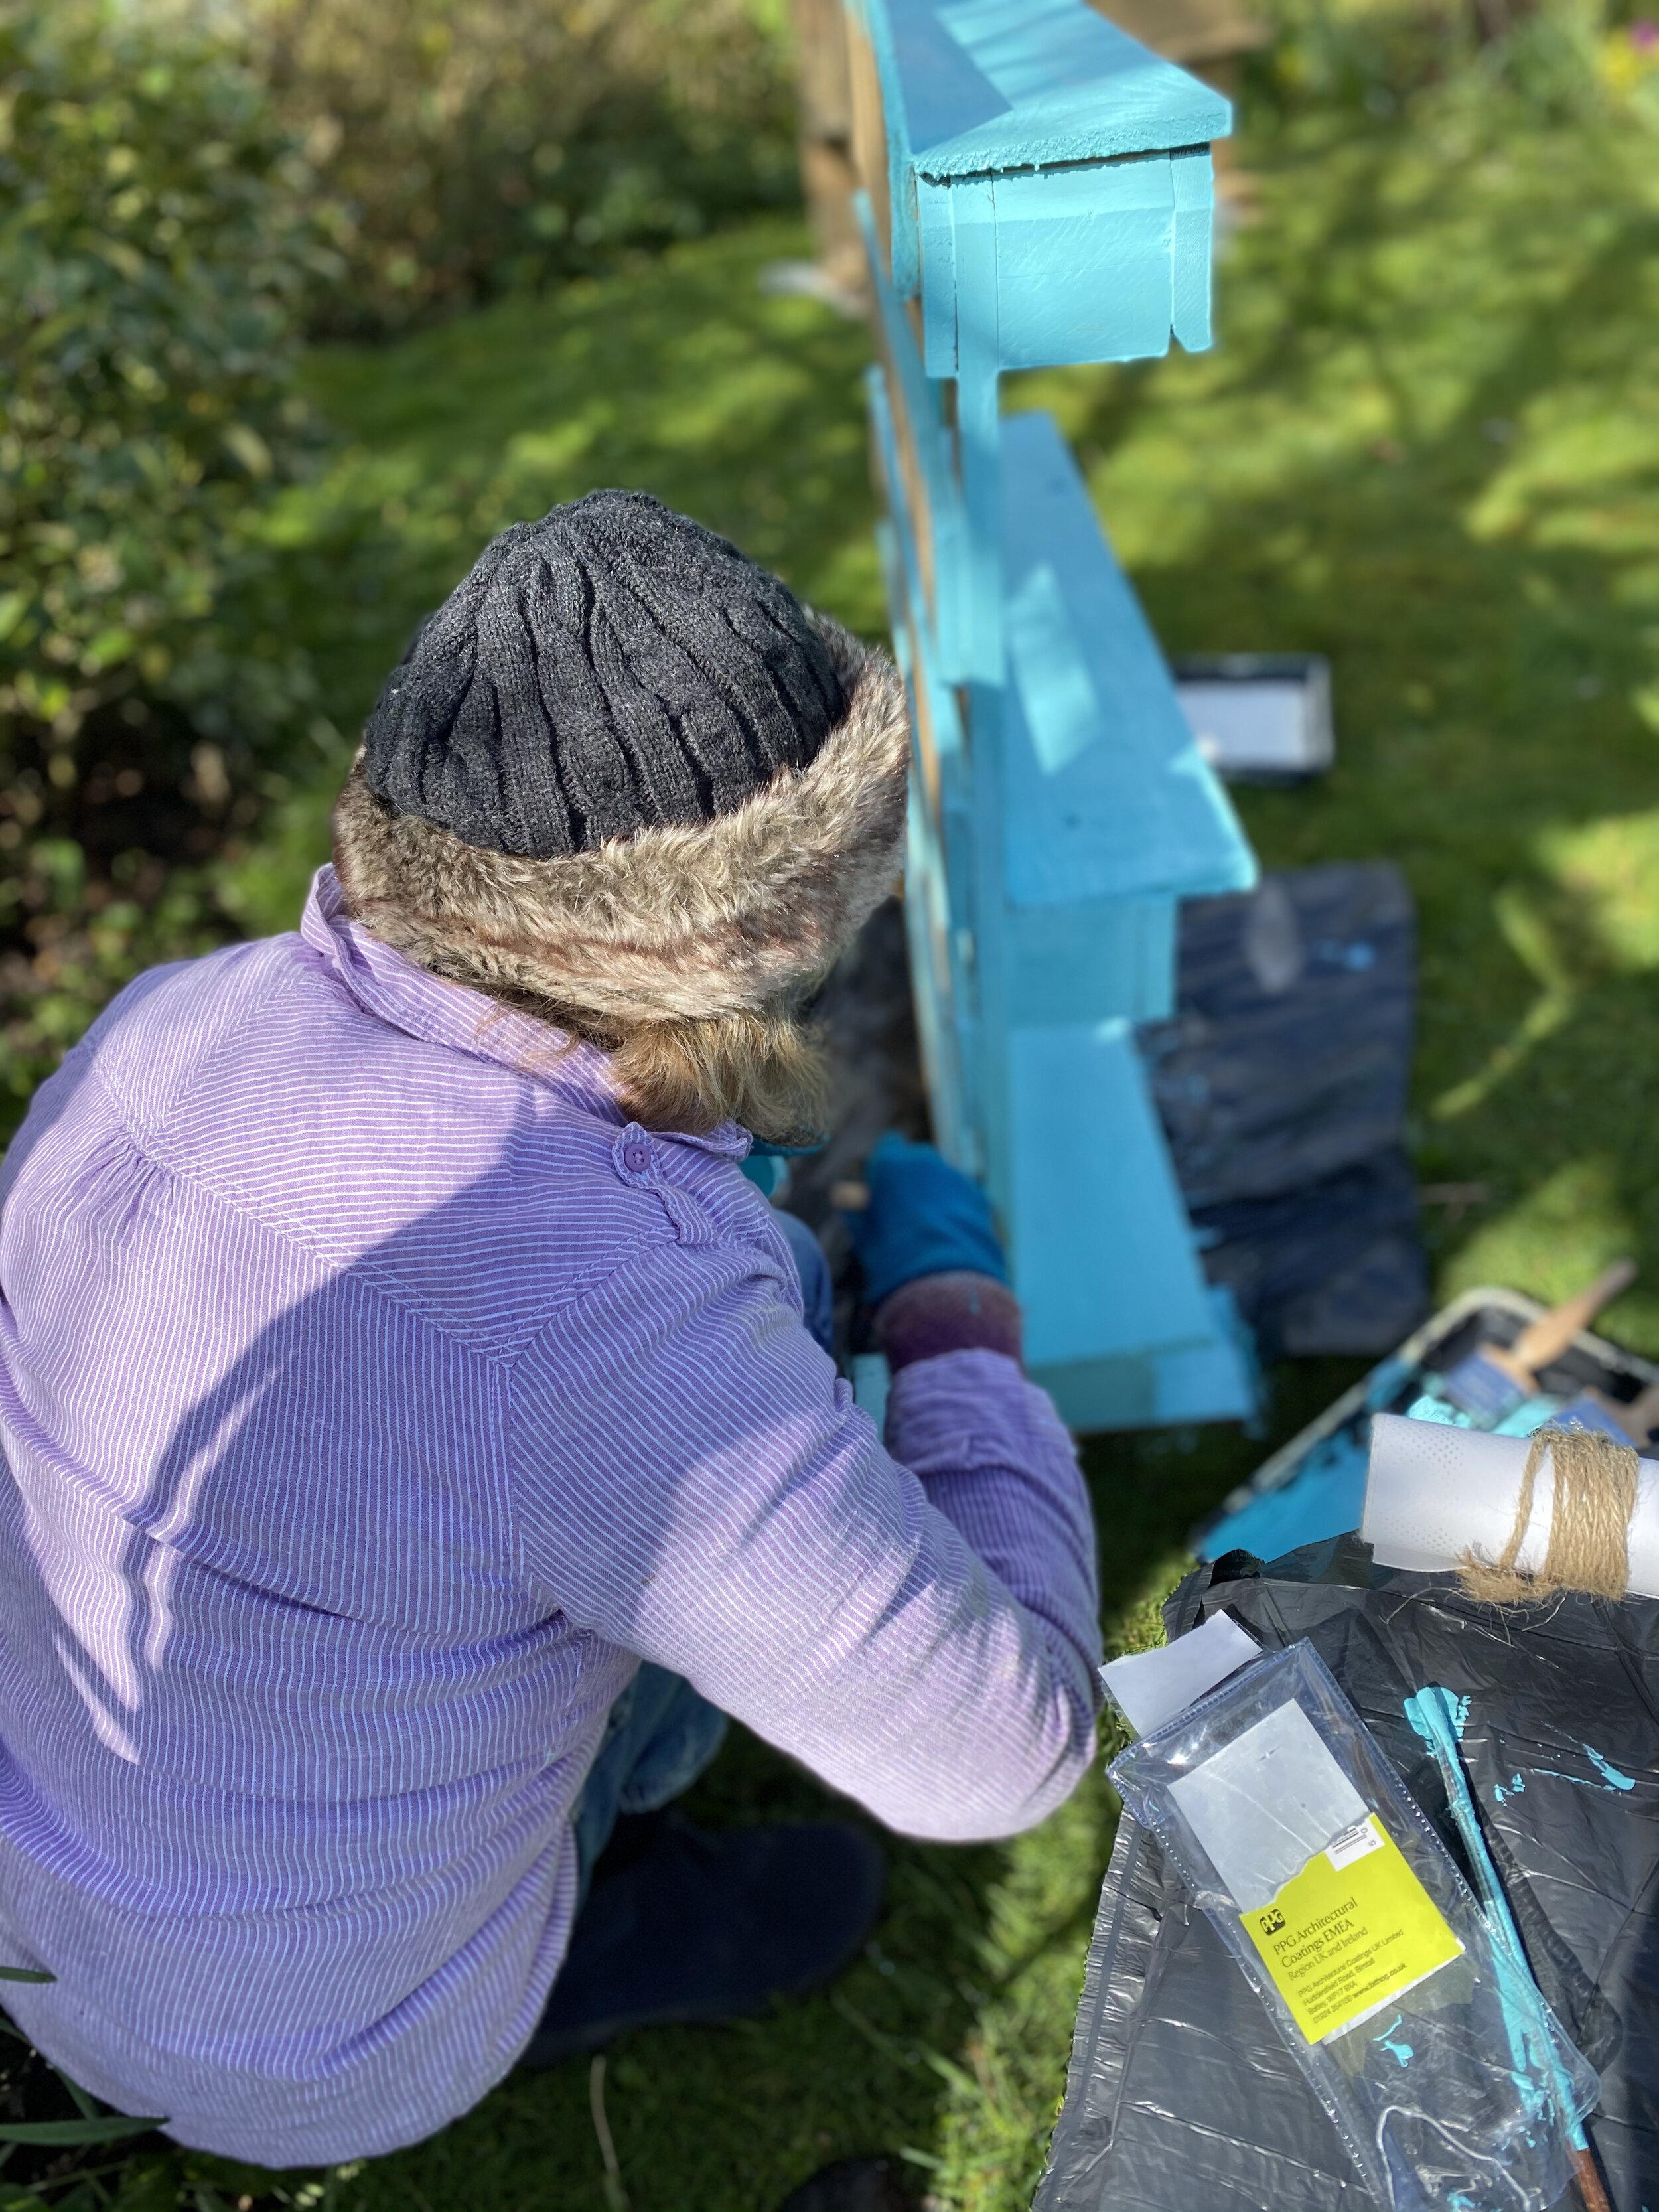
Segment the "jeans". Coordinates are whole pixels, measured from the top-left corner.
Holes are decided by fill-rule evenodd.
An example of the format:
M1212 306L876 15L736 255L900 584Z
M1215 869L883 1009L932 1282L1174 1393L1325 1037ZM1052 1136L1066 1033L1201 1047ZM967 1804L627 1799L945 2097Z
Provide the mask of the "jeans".
M610 1709L605 1737L573 1810L572 1824L577 1847L579 1873L578 1911L586 1898L594 1863L608 1841L619 1815L653 1812L685 1792L714 1760L726 1732L727 1717L695 1692L683 1677L646 1662Z
M714 1761L726 1732L726 1717L697 1693L682 1677L645 1662L611 1708L604 1739L571 1814L579 1865L578 1911L586 1897L593 1867L621 1815L654 1812L684 1793ZM775 1217L795 1258L802 1288L805 1326L825 1352L832 1352L833 1301L830 1271L820 1245L805 1224L780 1208Z

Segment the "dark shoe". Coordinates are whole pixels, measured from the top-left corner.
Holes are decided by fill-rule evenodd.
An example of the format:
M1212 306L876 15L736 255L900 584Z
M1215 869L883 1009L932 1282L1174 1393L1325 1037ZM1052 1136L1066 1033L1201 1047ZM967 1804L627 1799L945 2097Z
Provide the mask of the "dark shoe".
M884 2159L851 2159L838 2161L819 2171L790 2195L779 2212L916 2212L916 2201L902 2184L896 2162Z
M840 1823L704 1832L672 1814L614 1869L602 1860L540 2026L522 2057L531 2066L548 2066L574 2053L597 2050L628 2030L651 2025L721 2022L765 2013L775 1998L798 1997L830 1980L853 1960L868 1936L881 1907L885 1866L878 1845L862 1827Z

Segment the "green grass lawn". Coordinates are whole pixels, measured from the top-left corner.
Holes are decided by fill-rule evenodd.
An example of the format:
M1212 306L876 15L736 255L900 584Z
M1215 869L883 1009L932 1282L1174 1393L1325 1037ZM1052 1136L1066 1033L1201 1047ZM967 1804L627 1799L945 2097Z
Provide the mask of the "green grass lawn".
M1635 124L1549 113L1453 88L1385 118L1357 107L1276 129L1250 146L1261 219L1237 238L1222 270L1218 351L1206 357L1026 379L1010 402L1054 405L1078 444L1104 515L1171 649L1317 648L1334 662L1340 764L1316 790L1249 795L1243 811L1267 865L1388 855L1407 870L1422 910L1422 1029L1413 1134L1425 1179L1486 1185L1482 1204L1428 1224L1441 1293L1493 1277L1549 1297L1628 1249L1650 1270L1611 1317L1614 1334L1659 1352L1659 1189L1647 1095L1659 1071L1659 162ZM882 628L858 385L867 337L808 303L761 296L757 271L803 243L788 228L757 226L539 301L512 302L385 349L320 353L309 381L343 439L331 468L281 509L294 623L318 653L331 692L316 781L234 877L250 927L290 925L348 739L409 629L499 526L599 483L641 484L719 526L857 628ZM820 2162L860 2151L898 2150L949 2212L1011 2212L1028 2203L1057 2100L1112 1812L1097 1778L1042 1831L1006 1847L953 1850L892 1845L891 1909L869 1954L835 1992L748 2030L639 2035L611 2054L605 2095L624 2188L637 2212L765 2212ZM283 2191L360 2212L541 2212L607 2204L585 2064L514 2080L428 2145ZM1110 1633L1143 1633L1194 1518L1352 1376L1334 1361L1279 1370L1268 1434L1109 1439L1091 1446ZM703 1817L744 1820L823 1803L814 1786L753 1742L737 1742L695 1798ZM270 2181L192 2160L180 2164L228 2204Z

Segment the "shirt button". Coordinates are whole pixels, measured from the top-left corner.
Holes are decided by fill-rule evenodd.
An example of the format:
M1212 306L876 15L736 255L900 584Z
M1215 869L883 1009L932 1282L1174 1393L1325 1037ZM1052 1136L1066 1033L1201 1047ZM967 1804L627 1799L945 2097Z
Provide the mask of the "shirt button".
M624 1163L629 1171L635 1174L643 1174L650 1164L650 1155L642 1145L635 1144L628 1146L624 1152Z

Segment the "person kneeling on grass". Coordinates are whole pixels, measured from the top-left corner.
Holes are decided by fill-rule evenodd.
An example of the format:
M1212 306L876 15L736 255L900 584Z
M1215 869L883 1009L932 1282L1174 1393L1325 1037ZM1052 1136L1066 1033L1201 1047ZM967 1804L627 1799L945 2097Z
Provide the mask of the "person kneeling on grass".
M823 1982L855 1954L880 1907L881 1854L853 1821L703 1833L672 1814L629 1820L587 1892L613 1825L666 1805L714 1757L730 1714L899 1832L946 1840L1009 1836L1060 1804L1091 1758L1097 1638L1092 1527L1069 1437L1018 1365L1019 1318L979 1194L924 1146L878 1148L862 1238L892 1380L886 1449L803 1319L824 1305L822 1255L741 1173L752 1133L785 1139L811 1123L816 1065L796 1010L896 878L904 824L908 715L896 672L722 540L640 494L599 492L501 535L417 636L371 715L299 931L148 973L126 988L37 1096L0 1183L0 1960L56 1978L5 1989L8 2008L50 2060L121 2111L161 2116L181 2142L269 2166L340 2161L410 2143L466 2110L520 2057L549 2061L643 2022L736 2018Z

